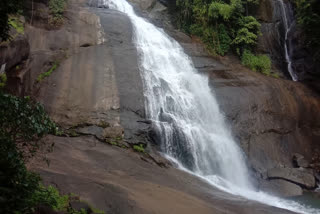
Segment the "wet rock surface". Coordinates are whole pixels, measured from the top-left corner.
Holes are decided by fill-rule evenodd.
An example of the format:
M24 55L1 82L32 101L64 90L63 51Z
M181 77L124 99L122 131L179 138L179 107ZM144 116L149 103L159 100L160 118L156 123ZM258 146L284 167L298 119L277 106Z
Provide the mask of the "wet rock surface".
M300 167L305 168L309 167L309 162L305 159L303 155L296 153L294 154L293 155L293 163L295 166L299 168Z
M57 186L64 193L73 193L80 196L84 200L107 213L128 213L145 214L154 213L165 214L173 212L179 214L192 214L196 213L203 214L256 214L269 214L273 213L286 214L293 213L287 211L264 205L222 192L199 179L182 171L171 168L162 168L147 161L141 158L140 154L127 149L123 149L116 146L110 146L102 143L92 136L86 136L70 138L64 138L52 136L48 136L43 140L49 145L54 142L56 145L53 152L45 155L51 161L49 166L43 161L41 157L30 164L32 169L40 173L45 183Z

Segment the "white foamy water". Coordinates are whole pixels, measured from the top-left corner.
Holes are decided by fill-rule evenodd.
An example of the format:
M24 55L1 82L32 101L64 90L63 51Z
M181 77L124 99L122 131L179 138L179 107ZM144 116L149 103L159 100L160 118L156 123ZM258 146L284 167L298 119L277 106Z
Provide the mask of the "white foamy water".
M298 79L297 75L295 73L292 67L292 61L289 52L288 39L288 35L290 31L293 24L293 21L289 15L286 9L286 7L283 1L284 0L278 0L280 4L281 10L282 20L285 30L285 39L284 44L286 63L287 61L287 67L288 71L291 76L292 80L297 81Z
M297 203L267 195L267 194L255 191L249 180L249 175L244 156L241 150L233 139L232 135L227 127L214 95L209 86L208 77L197 72L191 60L184 52L181 46L161 29L156 27L144 19L136 15L131 5L124 0L102 0L103 4L107 5L111 8L127 14L133 24L134 32L134 39L140 58L140 65L141 75L143 79L146 102L147 117L152 120L157 129L163 152L170 159L176 162L180 168L227 192L270 205L302 213L316 213L316 210L308 209Z

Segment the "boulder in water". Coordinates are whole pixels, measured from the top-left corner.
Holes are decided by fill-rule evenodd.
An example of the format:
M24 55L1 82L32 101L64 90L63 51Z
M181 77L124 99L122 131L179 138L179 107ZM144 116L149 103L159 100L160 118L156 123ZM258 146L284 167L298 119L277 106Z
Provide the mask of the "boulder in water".
M312 189L315 188L316 184L315 178L312 172L312 171L301 168L274 168L267 171L267 177L270 179L281 179L289 181L297 184L308 189Z
M283 197L289 197L302 195L303 191L301 187L295 184L285 180L276 179L274 180L263 180L260 185L260 190L271 194L276 196Z

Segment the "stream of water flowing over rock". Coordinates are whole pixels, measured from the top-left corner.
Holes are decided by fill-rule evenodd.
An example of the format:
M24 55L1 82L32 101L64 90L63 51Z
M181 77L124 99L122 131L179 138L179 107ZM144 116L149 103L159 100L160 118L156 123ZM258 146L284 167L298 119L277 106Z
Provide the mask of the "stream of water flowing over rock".
M164 154L181 168L203 179L213 185L227 192L245 197L263 203L303 213L317 213L312 210L308 210L300 204L278 198L256 191L250 183L249 175L244 156L240 148L233 139L232 135L226 125L213 92L209 87L207 76L198 74L191 60L184 52L181 46L161 29L156 27L143 18L137 16L132 6L124 0L101 0L105 5L128 15L133 25L134 39L140 58L140 68L145 90L147 117L152 120L161 139L162 150Z
M292 65L292 61L290 52L290 48L292 48L289 43L288 36L292 27L294 24L294 20L293 11L289 3L286 3L289 5L284 5L286 4L282 1L284 0L277 0L280 2L281 10L282 21L284 26L285 33L284 44L285 55L287 66L288 71L291 76L292 80L297 81L298 79L297 75L296 74L293 69Z

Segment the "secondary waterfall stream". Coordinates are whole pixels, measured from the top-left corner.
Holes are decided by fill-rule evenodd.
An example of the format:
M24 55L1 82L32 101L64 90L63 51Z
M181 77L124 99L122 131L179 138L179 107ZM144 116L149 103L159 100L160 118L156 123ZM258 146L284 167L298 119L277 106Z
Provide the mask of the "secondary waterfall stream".
M292 8L291 8L289 3L286 3L289 5L284 5L286 4L282 1L284 0L278 0L280 4L282 20L285 32L284 44L285 56L288 71L291 76L292 80L297 81L298 79L297 75L296 74L293 69L292 65L292 61L290 55L290 50L291 46L289 44L288 35L294 23L294 19L293 12Z
M143 18L137 16L132 6L126 0L102 0L103 4L110 8L127 14L133 24L134 39L140 58L140 68L145 90L147 117L152 120L160 135L163 153L185 170L205 180L211 184L229 193L239 195L252 200L278 207L302 213L316 213L316 211L306 208L298 203L270 196L264 193L255 191L248 176L249 175L244 156L241 150L234 140L230 131L227 127L214 95L208 84L208 77L197 72L191 60L184 52L181 46L161 29L156 27Z

